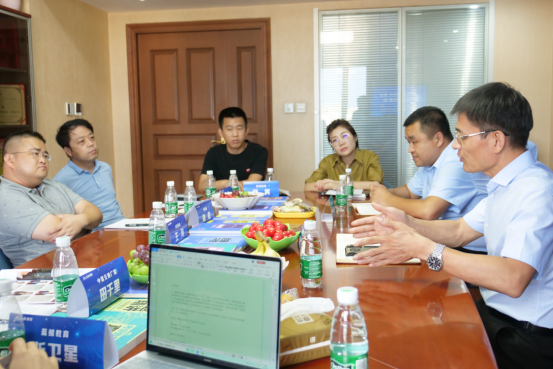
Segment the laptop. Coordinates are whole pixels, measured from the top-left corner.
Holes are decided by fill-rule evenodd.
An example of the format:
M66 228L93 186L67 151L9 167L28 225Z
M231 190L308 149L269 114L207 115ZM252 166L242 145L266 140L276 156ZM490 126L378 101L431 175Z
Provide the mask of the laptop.
M252 255L221 252L151 244L150 249L146 350L118 366L122 369L161 368L238 368L277 369L279 365L281 271L281 259Z

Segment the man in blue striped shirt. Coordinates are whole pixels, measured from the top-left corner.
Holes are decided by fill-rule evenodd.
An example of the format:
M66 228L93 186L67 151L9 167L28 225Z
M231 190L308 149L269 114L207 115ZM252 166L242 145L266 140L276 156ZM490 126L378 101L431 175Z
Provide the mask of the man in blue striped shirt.
M553 172L535 159L526 145L533 122L531 107L523 95L504 83L489 83L470 91L457 102L452 113L458 113L455 147L465 170L470 173L482 172L491 178L487 185L488 196L463 218L453 221L444 220L430 221L414 219L398 209L374 206L384 214L374 219L366 218L353 222L355 238L364 238L355 244L380 243L382 247L359 254L355 257L358 263L378 266L403 262L413 257L426 260L429 268L436 271L443 270L466 281L480 286L483 299L476 303L500 368L553 368ZM458 252L455 248L465 245L481 236L485 237L488 255L475 255Z

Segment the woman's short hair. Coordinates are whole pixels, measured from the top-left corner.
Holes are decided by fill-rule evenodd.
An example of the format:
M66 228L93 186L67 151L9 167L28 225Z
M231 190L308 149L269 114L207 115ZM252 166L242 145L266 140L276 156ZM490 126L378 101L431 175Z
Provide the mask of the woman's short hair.
M339 127L343 127L347 129L356 139L356 148L359 148L359 141L357 140L357 136L356 132L354 128L347 120L341 119L336 119L327 126L327 138L330 144L331 143L330 136L330 135L335 129Z

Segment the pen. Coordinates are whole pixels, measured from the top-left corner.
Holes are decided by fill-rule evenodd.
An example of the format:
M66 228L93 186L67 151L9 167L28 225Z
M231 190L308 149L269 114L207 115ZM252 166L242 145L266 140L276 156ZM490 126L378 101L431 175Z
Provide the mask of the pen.
M135 223L137 224L126 224L125 227L134 227L149 226L149 224Z

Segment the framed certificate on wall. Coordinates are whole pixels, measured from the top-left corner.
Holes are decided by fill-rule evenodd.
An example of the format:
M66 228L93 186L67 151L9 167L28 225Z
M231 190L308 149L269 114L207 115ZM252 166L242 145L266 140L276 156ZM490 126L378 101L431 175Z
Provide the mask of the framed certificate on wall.
M25 84L0 84L0 126L16 126L27 125L26 103Z

